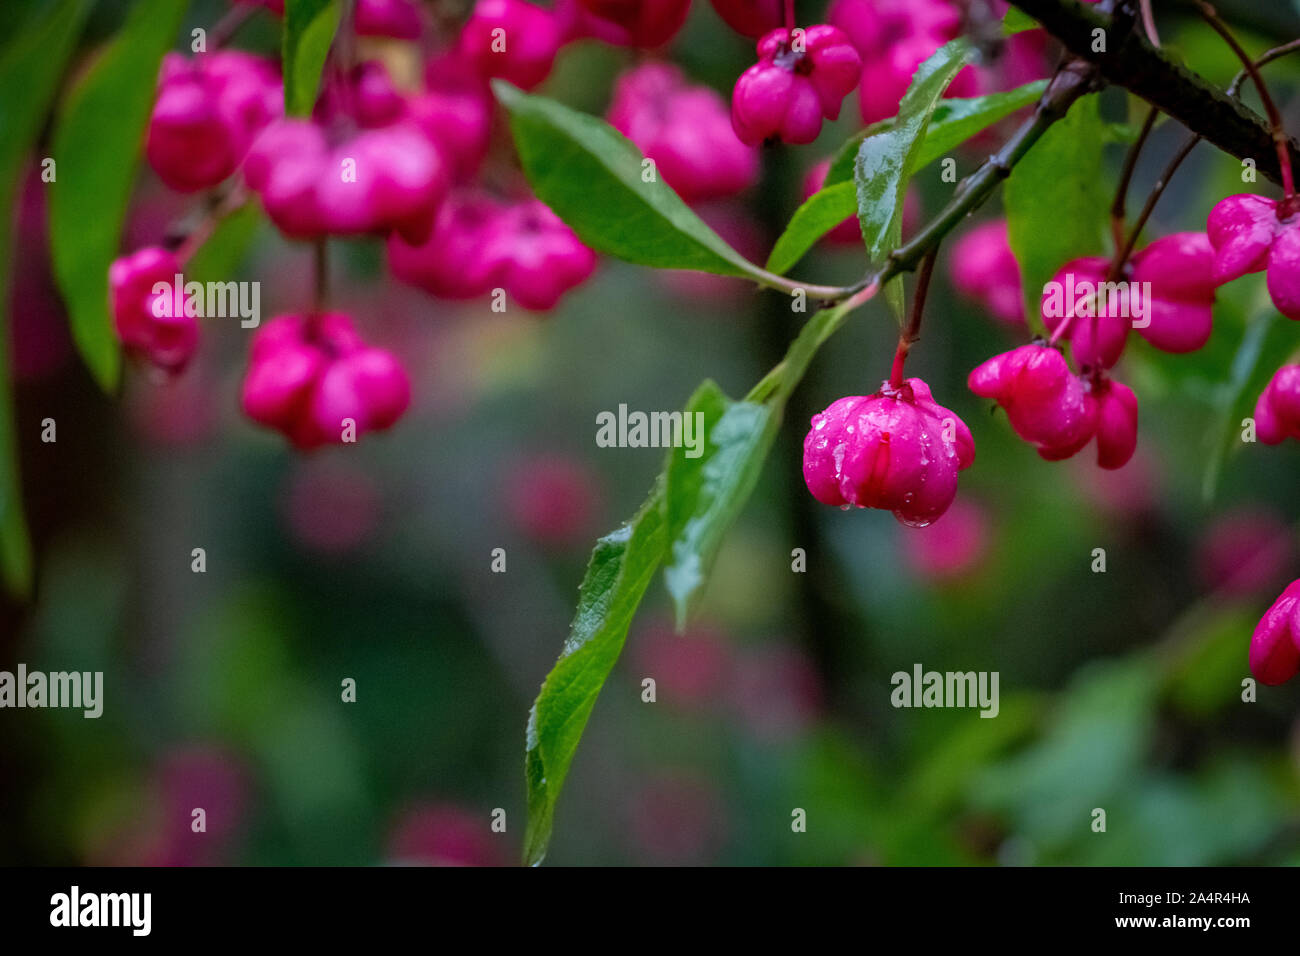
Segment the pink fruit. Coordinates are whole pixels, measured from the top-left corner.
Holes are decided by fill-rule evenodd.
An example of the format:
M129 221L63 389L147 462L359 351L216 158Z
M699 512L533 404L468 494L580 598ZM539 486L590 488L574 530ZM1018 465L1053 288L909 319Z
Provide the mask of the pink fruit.
M1253 194L1239 194L1222 199L1212 210L1207 221L1207 237L1214 251L1213 279L1217 286L1251 272L1266 271L1268 291L1276 308L1289 319L1300 320L1300 214L1286 209L1273 200Z
M758 42L759 61L744 72L735 85L732 100L732 120L735 131L743 142L753 146L769 140L780 140L790 143L810 143L818 136L823 118L834 119L838 117L842 100L857 84L862 68L861 59L844 34L832 25L820 24L795 32L781 28L770 31Z
M824 504L889 509L902 523L924 527L942 516L956 495L959 471L973 464L975 448L969 429L955 414L934 402L925 383L913 377L896 389L887 382L875 395L843 397L812 419L812 427L804 441L803 475L811 494Z
M552 454L524 459L513 463L502 494L514 525L525 535L542 545L564 547L586 543L592 530L593 521L600 509L600 490L597 478L581 461Z
M1019 436L1034 445L1040 456L1048 460L1058 460L1070 457L1084 447L1093 436L1097 428L1098 407L1084 382L1074 375L1062 355L1054 349L1043 345L1031 344L992 357L970 373L967 384L975 394L995 400L1004 410L1012 427Z
M1216 519L1207 530L1197 547L1196 562L1199 580L1206 589L1231 598L1247 597L1263 592L1271 592L1285 580L1287 570L1293 563L1296 554L1295 535L1283 517L1269 510L1239 507Z
M1135 330L1154 346L1166 352L1183 353L1201 349L1209 339L1212 331L1212 312L1216 285L1213 275L1215 254L1205 233L1174 233L1156 240L1133 256L1130 278L1135 283L1150 283L1149 322L1134 325Z
M350 318L340 312L317 315L284 315L260 326L251 346L249 368L242 387L241 402L245 413L255 421L283 432L298 448L309 449L329 443L342 443L348 438L388 428L403 414L410 402L410 384L404 369L391 352L366 345L358 336Z
M506 205L482 193L467 192L455 195L444 207L428 242L415 246L396 236L389 241L389 260L395 276L439 296L462 299L477 297L494 288L503 288L512 300L530 311L547 311L554 308L564 293L588 279L596 264L595 253L579 241L574 233L540 201L532 199Z
M676 66L651 62L635 68L618 78L608 116L608 121L641 149L654 163L659 176L689 203L732 196L752 184L758 175L758 158L755 149L741 142L732 128L727 106L721 95L706 87L689 85Z
M420 9L412 0L357 0L354 21L358 35L387 37L409 40L419 39L422 28Z
M260 194L264 208L277 227L290 238L308 239L328 235L384 235L395 231L414 243L426 241L449 184L449 171L438 149L413 122L404 119L387 126L357 130L348 138L331 143L320 126L307 120L286 119L270 125L254 143L245 162L244 175L249 187Z
M1063 322L1068 322L1067 330L1060 335L1069 342L1077 366L1107 369L1113 367L1123 352L1132 320L1129 287L1122 278L1111 285L1106 285L1110 260L1103 257L1084 257L1067 262L1044 289L1041 314L1046 327L1054 333Z
M1138 421L1138 405L1136 396L1131 389L1117 381L1107 378L1094 382L1092 396L1097 404L1097 426L1096 435L1099 467L1110 470L1121 468L1131 459L1136 449Z
M1292 678L1300 667L1300 579L1288 586L1258 622L1252 637L1249 653L1250 670L1260 682L1269 685L1281 684Z
M960 32L962 14L956 7L941 0L835 0L828 12L828 21L843 31L860 55L863 64L859 103L864 122L871 123L894 116L917 66ZM972 71L964 70L954 82L950 95L971 95L975 92Z
M732 683L733 651L724 634L707 626L693 625L686 634L677 634L669 624L651 624L635 641L635 670L638 680L648 677L656 681L656 699L675 710L706 710L717 706Z
M500 77L526 90L539 85L550 72L556 55L564 39L565 31L555 13L522 0L477 0L470 18L461 31L457 47L458 55L484 78Z
M497 219L496 227L488 231L482 253L487 267L494 272L512 300L532 311L546 311L555 307L566 292L586 281L596 267L596 254L581 242L569 227L539 200L529 199L509 205Z
M215 186L236 170L256 135L283 109L277 68L268 61L237 51L219 51L188 60L176 52L165 55L160 71L157 97L149 122L144 153L152 167L169 187L185 193Z
M454 58L445 57L429 62L425 70L425 91L409 98L407 102L408 115L440 149L450 166L454 179L460 183L472 179L488 152L494 104L488 87Z
M432 866L506 866L507 854L491 831L491 817L488 813L477 814L450 803L428 803L411 807L402 813L396 822L387 844L387 857L393 864Z
M187 298L175 292L175 277L181 273L181 265L173 254L159 247L146 247L112 262L109 271L109 300L116 333L126 349L168 372L179 372L191 359L198 344L199 332L196 316L186 314Z
M952 282L959 293L983 305L995 318L1010 324L1024 324L1024 310L1020 269L1009 244L1005 220L994 220L979 224L954 242L950 264Z
M1280 367L1257 400L1254 415L1257 436L1260 441L1270 445L1279 444L1288 437L1300 439L1300 365L1292 364Z
M498 282L493 266L483 254L490 232L494 231L503 212L503 205L485 193L465 190L453 192L442 205L428 241L415 246L397 235L391 236L388 243L388 262L396 277L439 297L455 299L471 299L487 293Z

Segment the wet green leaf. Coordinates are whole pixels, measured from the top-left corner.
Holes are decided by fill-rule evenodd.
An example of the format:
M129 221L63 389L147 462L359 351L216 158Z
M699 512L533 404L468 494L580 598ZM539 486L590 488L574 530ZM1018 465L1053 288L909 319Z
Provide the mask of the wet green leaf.
M701 220L672 189L655 176L651 182L643 181L644 157L633 144L602 119L575 111L549 98L528 94L498 79L493 85L497 98L509 112L511 128L526 176L536 194L592 248L635 264L672 269L687 269L737 277L758 276L762 271L739 254Z

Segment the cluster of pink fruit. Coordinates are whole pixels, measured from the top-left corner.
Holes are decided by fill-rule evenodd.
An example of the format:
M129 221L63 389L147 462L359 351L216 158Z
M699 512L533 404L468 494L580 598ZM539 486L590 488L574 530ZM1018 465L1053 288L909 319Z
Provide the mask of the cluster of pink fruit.
M564 45L585 38L650 50L669 42L685 23L690 0L560 0L548 8L520 0L479 0L455 36L424 43L441 32L413 0L356 0L342 33L418 42L435 49L418 78L394 77L379 59L344 64L336 46L311 117L286 117L278 65L249 53L226 49L165 57L144 152L162 182L183 193L220 189L228 207L254 193L279 231L290 239L319 241L331 236L376 236L386 239L390 270L397 278L441 298L470 300L496 290L526 310L546 311L593 273L597 256L515 178L494 194L479 176L492 141L494 102L487 81L498 77L530 90L546 79ZM758 62L737 79L731 103L664 62L646 61L619 77L607 118L652 159L661 178L691 204L727 198L753 185L759 172L755 145L769 141L810 142L852 89L860 88L864 120L891 116L916 67L935 47L959 34L961 14L948 0L836 0L826 24L795 28L791 6L779 0L712 0L719 15L738 32L758 40ZM139 249L112 264L109 295L115 327L127 351L173 373L185 367L199 343L198 309L186 299L161 308L153 286L181 273L192 247L179 238L170 244ZM252 362L243 401L250 418L277 428L302 447L343 440L344 424L313 420L297 399L270 414L260 393L273 369L294 363ZM1019 66L1000 79L989 68L963 70L951 93L976 92L1003 81L1020 82L1042 70L1042 35L1012 41ZM402 389L386 386L372 408L366 385L351 389L354 403L331 406L363 431L398 418L388 403ZM318 362L334 363L329 334L310 311L295 320ZM282 16L284 0L237 0ZM390 356L394 376L405 374Z
M162 182L181 193L216 190L228 209L249 193L256 194L273 224L290 239L319 241L332 236L376 236L387 240L391 270L397 277L442 298L464 299L499 289L525 310L550 310L566 291L588 279L597 257L518 181L509 182L498 197L476 182L490 144L495 105L487 82L497 76L530 89L545 79L562 44L589 35L620 45L655 46L670 38L683 23L689 0L619 4L565 2L547 9L519 0L481 0L454 39L440 45L417 81L398 81L379 59L342 64L337 46L310 118L286 117L278 65L245 52L223 49L165 57L144 153ZM303 449L385 427L399 418L409 401L410 385L395 355L363 344L349 317L313 309L272 320L256 334L243 393L244 410L252 419L278 429ZM128 352L170 372L184 369L199 343L198 302L161 302L153 289L183 271L191 246L179 238L169 245L140 248L116 261L110 269L110 308L116 330ZM341 32L406 41L422 40L435 29L414 0L358 0ZM661 148L696 153L675 179L706 173L719 179L706 193L739 189L752 181L757 161L743 151L748 170L739 184L725 166L746 148L732 135L729 144L700 143L690 126L679 126ZM644 126L639 114L658 105L645 100L629 108L629 121ZM255 4L282 15L283 0L262 0Z
M1155 240L1113 274L1108 258L1081 258L1066 264L1049 285L1082 290L1065 313L1044 307L1041 316L1053 340L1024 345L989 359L971 372L967 384L976 395L993 399L1003 408L1014 431L1049 461L1072 457L1096 438L1099 466L1113 470L1127 464L1137 445L1137 400L1132 390L1109 376L1125 347L1131 325L1156 348L1172 353L1193 352L1206 344L1212 332L1212 309L1216 287L1250 272L1267 271L1268 288L1276 308L1289 318L1300 319L1300 217L1281 204L1252 194L1224 198L1210 213L1206 233L1179 233ZM938 480L947 497L936 501L932 478L947 471L947 458L965 460L973 456L968 433L952 413L939 409L913 379L911 412L900 416L898 390L887 385L870 399L842 398L814 420L805 445L805 478L815 498L830 504L883 508L909 523L927 524L941 515L955 492L955 481ZM1001 319L1023 323L1020 274L1007 242L1005 223L981 225L957 244L953 273L955 284ZM1255 412L1259 440L1274 445L1289 436L1300 438L1300 364L1281 367L1260 397ZM1103 290L1106 283L1119 281L1143 299L1140 323ZM946 421L961 426L947 429L946 443L952 455L933 452L946 444L933 439ZM1055 345L1068 339L1078 373Z
M1097 290L1107 281L1142 283L1146 300L1142 324L1133 326L1151 345L1171 353L1195 352L1210 339L1215 288L1249 273L1265 271L1272 304L1289 319L1300 320L1300 207L1293 196L1279 202L1245 193L1222 199L1209 214L1206 233L1180 233L1154 240L1115 275L1107 258L1084 258L1067 263L1052 281ZM1086 309L1073 304L1065 315L1043 307L1043 320L1054 336L992 357L971 372L967 384L976 395L993 399L1003 408L1014 431L1047 460L1069 459L1096 438L1099 466L1113 470L1127 463L1136 449L1138 408L1135 393L1109 375L1125 347L1130 323L1127 313L1104 307L1102 293L1092 292ZM956 415L937 405L920 379L908 379L903 390L887 382L873 396L841 398L816 417L805 441L804 476L812 495L826 504L890 509L905 524L927 526L943 514L954 500L958 471L971 463L975 452L970 432ZM1023 323L1020 274L1001 221L980 226L958 242L952 272L955 285L1003 321ZM1256 627L1250 650L1251 671L1265 684L1283 683L1300 671L1300 580L1285 590ZM1300 364L1285 364L1275 373L1255 404L1256 437L1268 445L1300 437ZM1055 343L1068 338L1078 374Z

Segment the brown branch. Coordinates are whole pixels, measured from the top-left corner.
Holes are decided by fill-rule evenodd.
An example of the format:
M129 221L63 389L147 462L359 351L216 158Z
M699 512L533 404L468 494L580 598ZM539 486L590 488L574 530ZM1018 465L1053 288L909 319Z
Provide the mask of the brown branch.
M1239 159L1255 159L1258 169L1274 182L1281 183L1282 178L1273 136L1266 120L1195 73L1182 66L1152 44L1134 25L1132 12L1123 10L1113 15L1075 0L1008 0L1011 4L1037 20L1072 53L1096 65L1104 81L1126 88L1216 146ZM1286 144L1293 162L1300 161L1300 144L1289 137ZM1094 51L1094 29L1104 30L1105 51Z

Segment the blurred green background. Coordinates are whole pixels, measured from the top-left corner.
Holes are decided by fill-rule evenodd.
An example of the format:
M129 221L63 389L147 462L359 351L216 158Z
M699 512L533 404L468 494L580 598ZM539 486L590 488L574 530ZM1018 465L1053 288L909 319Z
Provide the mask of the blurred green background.
M544 319L432 300L387 278L378 242L334 242L338 295L367 335L401 354L414 380L415 407L391 433L302 457L237 413L248 333L233 323L209 324L197 364L170 383L131 368L120 402L100 394L71 349L54 289L40 283L39 196L18 228L13 346L26 503L37 551L36 599L0 609L0 666L104 671L105 711L0 711L0 863L514 864L523 838L523 727L530 702L562 644L591 542L636 510L662 461L657 449L597 449L595 415L606 409L678 409L703 377L739 396L779 358L800 321L783 298L737 281L664 275L610 261ZM1140 452L1121 472L1101 474L1090 458L1046 464L964 386L969 369L1024 337L953 294L942 253L921 340L908 364L973 430L979 454L960 487L977 546L956 573L937 573L918 536L886 513L830 510L808 496L799 469L808 417L842 395L871 393L887 375L897 330L882 302L871 303L822 351L795 398L758 490L725 544L698 623L674 638L663 585L653 583L595 712L559 804L551 864L1300 864L1300 681L1241 700L1250 630L1283 585L1300 573L1300 450L1240 443L1231 427L1254 400L1243 355L1270 371L1288 357L1260 275L1221 290L1212 342L1195 356L1163 356L1133 336L1118 373L1141 398ZM713 214L741 224L761 258L800 200L803 175L856 127L853 100L816 145L767 150L762 187ZM890 707L890 674L924 669L1000 672L1000 715ZM1242 189L1238 162L1201 145L1157 208L1149 234L1199 228L1216 199ZM263 315L291 310L309 295L311 249L285 242L263 221L236 277L261 280ZM673 57L696 79L726 92L753 52L699 0ZM543 91L579 108L603 112L613 77L634 54L585 42L566 51ZM1207 77L1226 84L1237 63L1204 26L1169 18L1163 39ZM152 241L185 206L143 172L123 249ZM1252 53L1299 34L1300 19L1220 5ZM809 281L850 281L863 269L860 250L821 247L794 270ZM1134 208L1184 134L1167 123L1148 144L1130 197ZM1279 61L1267 74L1294 130L1300 128L1300 62ZM922 211L935 213L951 189L932 166L917 179ZM124 5L105 2L93 14L86 49L113 32ZM1229 588L1218 570L1238 537L1251 544L1226 560L1254 570ZM241 35L241 46L271 51L277 33L269 20ZM1103 108L1115 123L1131 122L1122 93L1108 91ZM222 5L196 3L184 28L213 23ZM972 170L988 144L958 154L959 172ZM208 833L189 831L193 806L207 808ZM658 702L641 702L642 678L657 679ZM58 443L39 441L45 417L57 420ZM492 548L507 550L507 573L490 571ZM807 833L791 832L792 808L807 810ZM1107 572L1092 573L1093 548L1106 549ZM806 550L807 572L791 571L793 548ZM357 702L341 701L343 679L356 679ZM1107 810L1107 832L1091 831L1095 807ZM191 549L202 547L207 571L191 572ZM537 502L537 474L557 476ZM495 809L505 810L505 833L490 829Z

